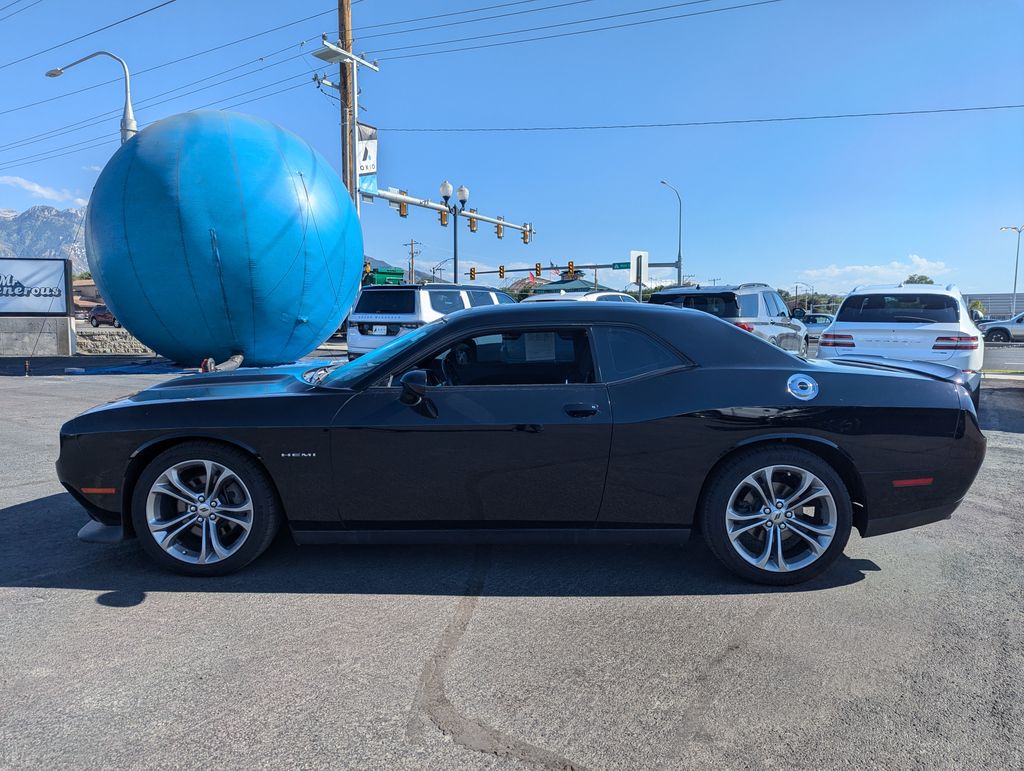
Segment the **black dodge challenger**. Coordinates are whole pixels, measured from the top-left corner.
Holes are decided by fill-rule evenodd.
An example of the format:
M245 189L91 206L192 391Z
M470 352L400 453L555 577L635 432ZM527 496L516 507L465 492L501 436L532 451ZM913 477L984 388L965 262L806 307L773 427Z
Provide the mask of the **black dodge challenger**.
M853 526L867 537L947 519L964 498L983 460L985 444L963 374L955 369L884 360L813 361L791 355L718 318L697 311L640 305L567 302L489 307L459 312L405 334L354 362L335 366L318 363L178 377L121 400L94 408L61 427L59 479L94 519L80 533L84 540L115 540L134 536L160 565L196 576L239 570L266 549L284 522L298 543L532 539L666 541L699 528L714 554L739 576L770 584L792 584L821 573L843 550Z

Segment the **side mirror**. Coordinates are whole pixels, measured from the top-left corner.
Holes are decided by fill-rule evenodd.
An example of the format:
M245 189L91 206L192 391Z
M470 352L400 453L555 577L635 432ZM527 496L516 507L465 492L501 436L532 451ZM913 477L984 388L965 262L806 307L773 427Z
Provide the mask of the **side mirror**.
M417 406L422 402L426 395L429 388L426 370L417 369L408 371L402 375L399 381L402 389L401 394L399 398L402 403L411 406Z

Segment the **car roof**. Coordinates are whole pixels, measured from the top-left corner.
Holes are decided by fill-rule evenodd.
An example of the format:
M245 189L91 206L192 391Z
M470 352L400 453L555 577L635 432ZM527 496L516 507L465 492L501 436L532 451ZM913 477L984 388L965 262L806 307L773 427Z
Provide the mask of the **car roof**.
M899 283L894 284L864 285L855 287L848 295L873 294L885 292L907 294L932 294L949 296L959 298L963 297L956 284L950 284L943 286L935 284L915 284Z
M477 291L498 292L508 294L504 290L493 287L475 285L465 285L435 282L427 284L410 284L372 285L363 287L361 291L376 291L399 290L403 289L424 290Z
M730 292L734 293L746 290L753 291L773 290L768 284L759 282L749 282L736 285L695 286L689 287L671 287L659 290L656 294L663 295L708 294L714 294L726 292Z
M592 290L584 291L579 290L575 291L568 291L557 293L544 293L531 295L523 300L523 302L547 302L559 300L582 300L587 297L601 295L617 295L629 296L624 293L613 290Z

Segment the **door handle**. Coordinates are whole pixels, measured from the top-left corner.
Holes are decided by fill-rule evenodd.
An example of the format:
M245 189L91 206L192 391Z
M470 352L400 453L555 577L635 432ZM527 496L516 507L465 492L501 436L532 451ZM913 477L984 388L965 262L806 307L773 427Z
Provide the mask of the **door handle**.
M563 409L569 417L580 418L592 416L599 412L599 406L595 404L575 403L564 405Z

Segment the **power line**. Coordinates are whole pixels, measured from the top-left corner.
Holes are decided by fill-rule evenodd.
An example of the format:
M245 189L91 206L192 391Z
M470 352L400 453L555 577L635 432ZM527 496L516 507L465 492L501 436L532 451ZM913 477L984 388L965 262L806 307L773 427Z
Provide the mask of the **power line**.
M379 61L392 61L411 58L416 58L506 46L581 35L610 30L619 29L684 18L693 17L781 2L784 0L761 0L756 2L666 17L571 32L561 33L524 39L435 51L381 58Z
M499 4L472 9L468 9L421 17L381 23L357 27L355 31L370 29L374 29L441 18L473 13L507 7L516 6L537 2L540 0L516 0L513 2L507 2Z
M62 42L12 61L0 65L0 69L4 69L10 66L20 63L56 49L114 27L159 9L177 1L175 0L165 0L159 4L91 31Z
M451 44L533 32L637 15L712 2L716 0L687 0L683 2L679 2L661 6L607 15L520 29L419 44L380 49L373 49L369 52L374 54ZM648 20L640 23L649 23L656 20ZM619 27L605 27L604 29L614 29ZM775 3L783 0L770 0Z
M590 131L645 129L776 123L882 117L908 116L1023 109L1023 104L1015 104L873 112L824 114L815 115L673 122L594 125L515 127L413 128L400 127L394 128L381 127L378 131L387 132L420 133L469 133Z
M14 11L6 16L0 17L0 21L8 19L14 16L39 4L43 0L35 0L35 1ZM22 0L15 0L15 3L10 3L2 8L0 8L0 11L2 11L21 1Z
M260 37L310 20L328 14L335 13L334 9L312 15L222 44L150 67L138 70L132 73L134 77L173 65ZM118 77L87 86L81 87L69 92L4 110L0 110L0 115L16 112L46 103L72 96L110 84L120 82L122 78ZM300 43L307 43L320 38L319 34L305 39Z
M18 4L24 0L13 0L13 1L6 4L7 5L0 6L0 12L1 12L12 6Z
M359 36L359 42L372 38L397 35L428 30L474 23L527 14L536 13L559 8L593 2L595 0L569 0L571 1L541 7L498 14L469 19L407 29Z
M51 139L100 124L111 117L120 114L122 110L116 109L85 118L81 120L25 138L0 145L0 153L28 145L43 139ZM165 91L135 102L135 106L143 108L153 105L154 100L200 83L211 80L238 69L262 62L266 59L293 48L293 45L275 52ZM297 59L307 57L307 53L303 52L294 56L286 58L194 90L181 94L177 98L192 94L205 89L212 88ZM164 100L161 104L172 100Z

